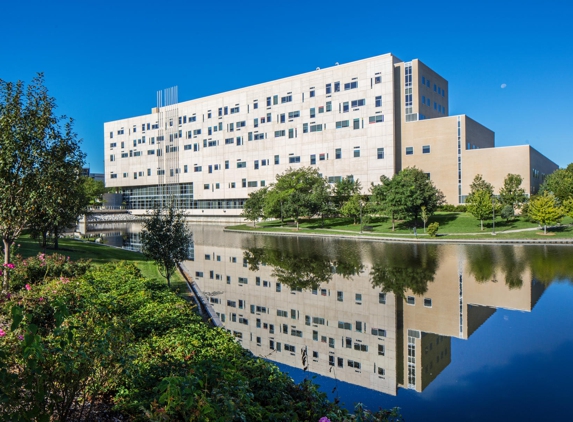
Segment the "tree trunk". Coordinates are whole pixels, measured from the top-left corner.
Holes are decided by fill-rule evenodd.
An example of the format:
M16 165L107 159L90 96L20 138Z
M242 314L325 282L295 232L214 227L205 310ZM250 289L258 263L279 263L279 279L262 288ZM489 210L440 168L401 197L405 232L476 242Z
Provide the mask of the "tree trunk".
M546 236L546 231L547 225L544 225L544 233Z
M485 230L483 228L483 220L480 220L481 227L481 231Z
M47 238L47 231L45 230L43 231L42 232L42 241L41 246L43 254L44 253L46 252Z
M58 240L59 235L58 226L55 226L54 231L54 249L57 250L59 249L59 245Z

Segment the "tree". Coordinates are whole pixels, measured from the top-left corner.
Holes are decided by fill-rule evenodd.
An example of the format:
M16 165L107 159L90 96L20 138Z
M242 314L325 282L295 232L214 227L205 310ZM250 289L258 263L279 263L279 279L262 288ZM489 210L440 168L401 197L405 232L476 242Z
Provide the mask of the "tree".
M421 209L422 210L421 217L422 220L424 225L424 234L426 231L426 225L429 219L429 216L427 212L427 208L424 206L422 206Z
M394 188L393 180L384 175L379 178L381 183L377 185L373 184L371 185L370 209L375 213L383 213L390 216L392 224L392 231L395 231L395 218L399 215L403 208L402 199Z
M45 196L53 194L47 191L46 182L42 177L46 172L49 165L56 169L59 165L66 168L69 161L83 160L75 134L72 130L72 121L66 117L55 115L56 104L54 98L49 95L42 74L38 74L26 88L22 80L15 83L0 80L0 233L4 246L4 263L9 263L11 245L20 235L24 227L28 225L44 205ZM9 290L8 272L4 272L3 291Z
M552 224L558 222L563 217L564 213L563 208L559 206L557 199L554 195L545 191L542 195L538 195L531 200L529 205L528 212L529 217L544 227L544 234L546 234L548 224Z
M355 195L361 192L361 185L359 180L354 181L351 177L346 177L338 181L334 186L334 202L338 209L341 209L345 202Z
M508 174L504 180L503 186L499 192L499 197L503 205L507 205L511 206L514 211L522 206L527 200L527 196L524 189L521 186L523 180L521 176L517 174Z
M363 203L362 205L363 200L362 196L358 193L356 193L347 200L341 207L340 211L344 216L353 218L353 224L356 224L357 220L360 216L363 211Z
M570 198L573 198L573 162L564 169L559 169L547 176L543 184L540 189L540 194L547 192L552 193L558 200L562 202Z
M485 190L485 191L489 192L490 196L493 195L494 190L492 184L484 180L481 174L477 174L472 182L470 186L470 193L468 197L468 198L472 196L476 192Z
M289 168L283 173L277 176L276 181L270 188L266 197L264 211L267 216L278 216L279 211L282 219L285 217L294 219L298 230L299 221L302 216L306 216L310 217L320 212L324 208L325 194L328 190L326 179L320 176L316 168L308 167L303 167L298 169Z
M178 264L187 259L188 259L190 249L193 244L192 234L185 224L185 214L180 210L176 209L174 198L166 207L156 206L148 218L143 223L143 228L141 233L142 251L147 257L155 261L159 267L161 273L167 280L168 285L171 286L170 279Z
M426 214L431 215L437 210L438 206L444 203L444 196L442 192L434 186L433 182L429 179L428 175L421 170L414 167L403 169L392 178L392 187L396 196L396 201L400 206L405 216L409 217L416 221L422 213L422 207L426 207Z
M245 201L241 215L247 220L253 221L253 226L256 227L256 221L260 219L265 219L264 209L265 201L268 189L266 186L256 191L249 193L249 198Z
M107 190L103 181L97 181L90 177L86 176L82 176L81 178L83 186L83 193L86 198L89 202L89 205L95 205L101 202L103 195Z
M563 205L564 213L570 217L573 218L573 198L569 198L563 202Z
M472 193L467 197L468 210L472 215L480 221L481 227L482 232L483 230L483 220L488 219L492 216L493 210L492 195L490 191L486 189L482 189Z

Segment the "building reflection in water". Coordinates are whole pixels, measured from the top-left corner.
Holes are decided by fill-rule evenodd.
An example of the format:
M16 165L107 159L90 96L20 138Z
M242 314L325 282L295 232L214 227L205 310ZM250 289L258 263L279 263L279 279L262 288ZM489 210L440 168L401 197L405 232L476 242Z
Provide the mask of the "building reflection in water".
M530 266L523 264L531 258L525 247L502 246L494 247L451 245L393 244L224 234L215 230L198 230L195 239L194 261L188 265L195 280L228 330L248 349L258 356L298 368L308 367L309 371L392 395L401 387L422 391L451 363L451 337L467 339L499 308L531 311L546 286L534 280Z

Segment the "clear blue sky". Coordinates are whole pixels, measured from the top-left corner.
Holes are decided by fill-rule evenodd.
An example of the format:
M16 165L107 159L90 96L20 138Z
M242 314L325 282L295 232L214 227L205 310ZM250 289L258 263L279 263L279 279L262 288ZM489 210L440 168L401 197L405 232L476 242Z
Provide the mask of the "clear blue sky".
M88 162L94 172L103 172L103 122L149 113L156 101L156 91L178 85L179 100L183 101L330 66L390 52L403 60L418 58L448 80L450 91L450 115L466 114L495 132L497 146L529 144L563 167L573 161L573 4L572 0L388 1L381 0L356 2L326 1L219 1L165 0L156 2L92 0L71 1L3 0L1 6L0 78L9 81L23 80L27 82L39 71L44 72L50 93L57 99L59 113L72 116Z

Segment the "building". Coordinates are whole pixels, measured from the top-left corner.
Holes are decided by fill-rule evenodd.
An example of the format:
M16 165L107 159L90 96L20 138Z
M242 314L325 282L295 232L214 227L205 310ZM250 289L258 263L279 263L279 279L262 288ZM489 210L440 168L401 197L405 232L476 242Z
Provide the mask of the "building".
M449 116L448 82L417 59L406 63L391 54L370 58L190 101L178 102L174 89L158 95L158 104L150 114L104 123L106 157L105 164L106 186L121 189L128 208L144 211L166 196L175 194L180 205L196 216L237 216L249 193L273 182L276 175L292 167L313 166L331 183L346 177L359 180L365 189L384 175L389 177L406 167L415 166L423 170L445 194L448 204L464 203L474 176L480 172L498 190L508 172L523 176L523 186L531 195L537 191L545 176L559 167L529 146L495 148L494 133L465 115Z

